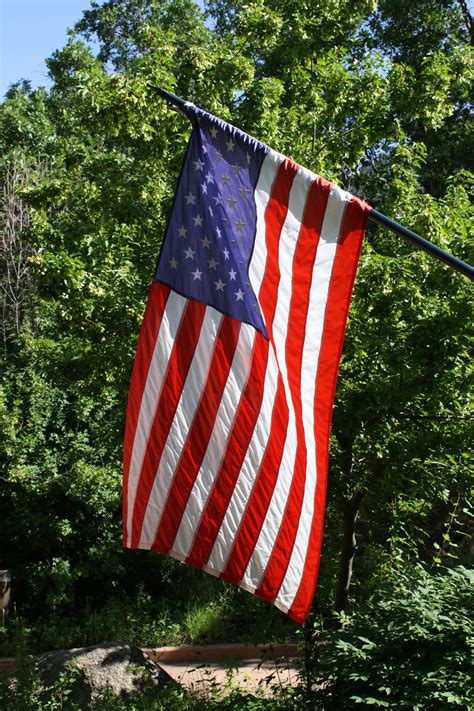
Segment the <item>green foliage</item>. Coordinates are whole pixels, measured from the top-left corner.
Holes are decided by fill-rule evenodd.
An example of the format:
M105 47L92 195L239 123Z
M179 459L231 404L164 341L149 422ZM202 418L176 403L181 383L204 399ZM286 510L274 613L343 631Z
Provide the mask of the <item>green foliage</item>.
M270 711L285 711L289 708L297 708L301 701L301 694L296 690L275 686L273 695L269 697L264 686L255 693L250 694L239 688L235 682L233 668L229 666L227 683L222 687L209 678L206 692L190 694L181 687L171 682L158 689L151 683L145 683L142 690L118 698L109 687L105 689L86 706L91 711L180 711L198 711L203 708L219 711L259 711L264 709ZM13 676L0 675L0 704L3 711L78 711L85 708L84 703L78 704L76 699L81 697L80 689L75 686L81 675L73 660L51 685L47 686L44 682L35 663L27 654L29 642L27 631L19 625L16 630L17 669ZM146 674L146 669L140 669L141 673ZM118 607L114 612L121 612Z
M55 683L50 686L45 686L33 665L26 663L12 681L0 677L0 699L3 711L200 711L204 708L214 711L286 711L292 702L292 693L282 693L282 698L266 698L248 694L239 689L212 689L205 698L191 694L174 684L170 684L157 690L152 684L146 685L143 691L133 693L124 697L118 697L111 691L107 689L99 694L87 707L77 704L70 698L73 693L78 671L73 665L60 675Z
M473 649L473 608L472 587L474 580L472 572L460 567L432 575L419 565L405 570L401 569L368 603L355 613L341 616L341 629L330 634L328 646L323 648L319 665L316 669L319 685L324 679L328 682L323 695L323 708L350 709L360 707L423 709L471 708L473 694L471 661Z
M68 666L51 685L47 686L43 683L37 668L29 660L23 659L20 664L18 670L13 678L0 677L0 702L4 711L81 711L81 707L70 698L79 677L79 671L74 664Z
M138 584L123 577L120 591L108 592L99 596L94 579L75 575L63 560L53 562L53 566L46 568L40 564L28 566L33 580L26 579L25 584L29 590L38 591L38 598L22 606L22 616L12 614L8 626L0 631L0 655L13 656L21 647L33 653L55 648L60 649L88 646L106 640L121 639L145 648L186 643L198 644L241 641L249 644L281 642L293 637L294 625L274 608L257 598L248 598L243 591L223 585L220 581L203 576L193 569L178 564L172 559L153 559L164 565L154 567L142 556L143 568L137 568ZM100 582L103 574L101 560L98 556L96 577ZM34 602L40 609L35 615L33 624L25 619L25 614L31 619ZM111 571L112 584L119 576ZM83 592L84 599L80 600L77 590ZM41 599L47 602L41 607Z
M4 240L1 259L9 265L23 255L21 285L6 304L10 284L2 280L3 326L0 402L0 567L12 568L17 619L29 628L32 648L80 645L120 636L142 644L230 639L260 641L292 635L295 628L268 605L160 556L121 549L120 460L128 384L146 296L189 132L185 117L170 114L148 84L164 86L222 116L365 200L467 261L472 253L472 128L470 100L472 53L460 2L453 0L370 0L303 2L299 0L207 1L207 20L191 0L109 0L91 3L66 44L47 60L53 87L33 91L26 81L12 86L0 109L0 171L6 187L1 213L4 235L15 225L15 242ZM470 365L468 331L472 292L467 280L373 224L368 229L350 314L334 414L325 542L316 605L317 615L328 616L334 601L344 516L352 505L358 544L349 604L362 606L392 573L394 548L408 564L472 563L467 541L473 516L468 503L473 485L466 445L472 437L467 388ZM384 594L386 617L401 615L391 585ZM435 576L433 586L448 585L449 577ZM97 57L82 40L97 40ZM13 627L4 649L15 647ZM404 599L411 600L405 580Z

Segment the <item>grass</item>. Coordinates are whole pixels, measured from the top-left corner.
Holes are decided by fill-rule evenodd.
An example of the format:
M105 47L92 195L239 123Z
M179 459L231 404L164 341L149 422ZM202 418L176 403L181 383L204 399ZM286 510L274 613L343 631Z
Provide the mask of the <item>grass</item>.
M55 711L59 709L76 710L70 691L74 683L74 673L67 674L52 687L45 689L33 667L24 663L28 656L54 649L81 647L112 640L120 640L143 647L155 647L185 643L208 644L224 642L265 643L284 641L294 637L299 628L275 608L243 591L187 567L170 570L170 581L158 590L142 587L100 598L100 588L93 599L76 598L65 604L50 605L46 614L39 615L32 609L13 609L7 628L0 628L0 656L16 656L20 663L20 670L13 683L0 678L0 708L4 711ZM237 688L231 669L225 695L217 688L206 691L206 698L200 698L172 685L161 690L151 688L144 693L120 700L105 692L91 708L95 711L194 711L202 709L221 711L250 711L297 708L277 700L259 699Z
M167 597L155 597L140 589L134 597L125 595L109 597L99 606L86 601L82 608L68 611L61 609L34 620L28 619L14 611L6 629L0 629L0 656L14 656L19 646L25 646L31 654L56 649L87 646L110 640L123 640L142 647L154 647L187 643L205 644L226 642L265 643L277 642L294 638L299 631L296 625L275 608L235 588L211 590L197 590L193 597L174 601Z
M0 656L15 656L19 637L24 637L29 652L33 654L54 649L80 647L112 640L122 640L143 647L154 647L187 643L207 643L236 642L252 644L278 642L294 638L299 631L298 626L277 609L244 591L166 556L151 556L142 551L133 551L133 556L126 556L127 571L118 587L104 585L102 577L94 579L87 570L66 590L56 590L52 579L47 594L44 589L44 580L39 584L34 576L20 575L21 571L17 571L13 599L17 606L12 611L7 629L0 633ZM95 574L103 576L103 571L96 570Z

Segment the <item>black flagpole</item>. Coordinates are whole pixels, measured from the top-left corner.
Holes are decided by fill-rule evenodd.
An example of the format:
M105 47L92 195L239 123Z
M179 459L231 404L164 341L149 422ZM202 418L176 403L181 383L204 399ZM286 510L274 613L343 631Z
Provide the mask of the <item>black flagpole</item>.
M381 224L417 247L430 254L439 260L445 263L453 269L474 280L474 267L452 255L436 245L372 208L368 215L368 219L375 223ZM187 102L174 94L163 89L149 84L149 87L170 104L180 109L184 108Z
M474 267L454 256L436 245L410 230L376 210L372 208L367 218L376 223L383 225L409 242L443 262L455 270L472 279L474 278Z

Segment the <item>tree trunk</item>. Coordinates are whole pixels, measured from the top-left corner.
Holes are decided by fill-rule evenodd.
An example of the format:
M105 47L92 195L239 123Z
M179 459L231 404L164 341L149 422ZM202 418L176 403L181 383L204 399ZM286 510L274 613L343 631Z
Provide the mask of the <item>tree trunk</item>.
M339 573L337 582L334 609L339 612L346 609L357 542L355 532L360 509L368 491L372 490L378 481L382 479L387 465L384 460L378 459L373 462L370 474L366 479L364 486L353 492L351 496L345 499L343 506L343 535ZM350 460L352 463L352 446L350 450Z
M356 542L355 527L359 512L358 504L352 498L346 501L343 511L343 536L339 572L336 590L334 609L339 612L346 608L352 574L353 562L356 550Z

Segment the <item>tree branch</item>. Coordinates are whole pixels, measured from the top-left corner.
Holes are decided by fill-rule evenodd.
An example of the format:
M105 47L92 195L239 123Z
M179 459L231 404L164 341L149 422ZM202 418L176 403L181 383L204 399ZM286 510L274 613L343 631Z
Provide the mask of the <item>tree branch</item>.
M473 18L470 13L467 4L466 0L458 0L460 6L464 21L465 25L470 36L470 42L471 46L474 46L474 25Z

